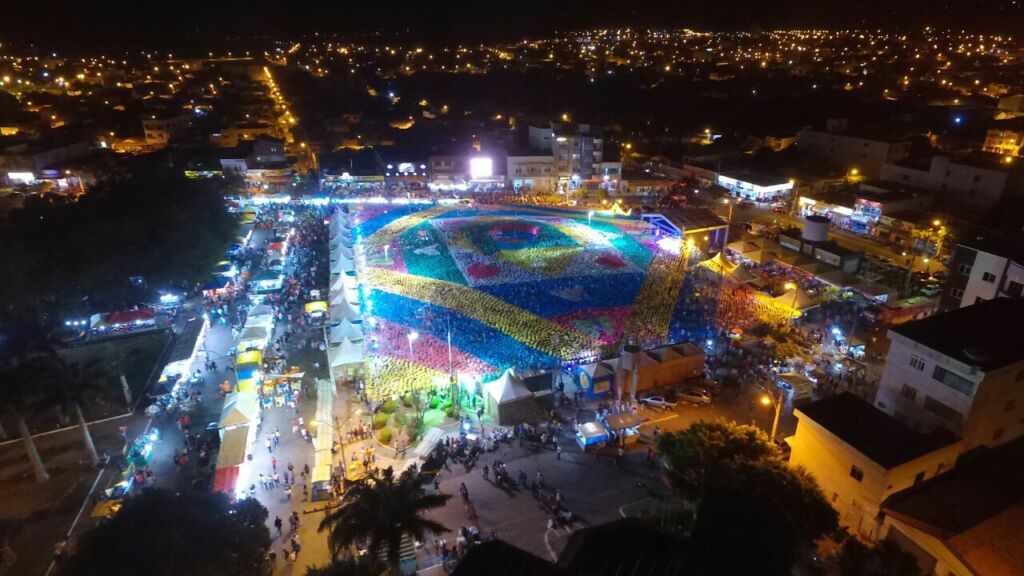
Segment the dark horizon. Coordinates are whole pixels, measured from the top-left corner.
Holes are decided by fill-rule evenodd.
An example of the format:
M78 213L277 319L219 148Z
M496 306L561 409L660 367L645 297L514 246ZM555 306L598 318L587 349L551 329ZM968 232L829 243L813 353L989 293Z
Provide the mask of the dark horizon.
M7 0L0 26L0 42L34 46L40 49L109 50L144 48L158 49L171 48L179 52L223 46L256 38L290 39L313 34L336 35L357 38L380 34L433 45L505 41L547 36L559 31L612 27L687 27L699 30L718 31L799 28L882 28L892 30L919 30L925 26L1011 34L1024 23L1024 10L1013 0L904 0L897 3L881 0L853 2L798 0L721 0L713 4L691 0L642 0L626 3L603 0L533 0L505 3L452 0L434 3L410 0L380 0L370 3L312 0L285 3L260 0L154 0L147 2L120 0L77 1L73 0Z

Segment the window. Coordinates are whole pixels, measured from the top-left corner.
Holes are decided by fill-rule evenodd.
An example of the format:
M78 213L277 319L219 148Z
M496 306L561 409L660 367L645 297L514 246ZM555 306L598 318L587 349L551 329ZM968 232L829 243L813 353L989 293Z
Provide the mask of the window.
M982 278L983 281L989 283L994 283L997 277L993 274L988 272L984 272Z
M913 484L915 485L919 484L924 480L925 472L923 471L915 475L914 481Z
M955 298L960 300L963 296L964 292L962 289L957 288L953 288L951 291L951 295Z
M902 384L901 395L909 400L913 400L916 398L917 390L913 387L906 384Z
M917 356L912 356L910 360L910 366L914 368L919 371L923 371L925 367L925 363L923 359Z
M937 475L942 473L944 469L944 463L942 463L940 462L937 466L936 475Z
M1005 434L1005 428L999 428L993 432L993 441L997 441L1001 439L1002 439Z
M975 387L975 383L955 373L938 366L936 366L933 372L933 378L941 382L951 388L966 395L973 394Z
M948 420L954 420L958 414L956 410L929 396L926 396L923 406L926 410L943 419Z
M958 268L958 272L963 275L969 276L972 270L972 265L968 264L960 264Z
M1014 297L1021 297L1022 293L1022 289L1024 289L1024 284L1014 281L1010 281L1007 286L1006 291L1009 296Z
M852 464L849 475L860 483L863 479L863 475L864 477L863 471L856 466Z

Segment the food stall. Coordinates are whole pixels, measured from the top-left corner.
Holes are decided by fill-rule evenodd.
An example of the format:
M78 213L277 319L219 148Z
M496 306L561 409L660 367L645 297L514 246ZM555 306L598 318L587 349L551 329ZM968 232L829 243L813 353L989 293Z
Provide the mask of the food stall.
M272 329L275 322L273 309L270 305L264 304L259 304L252 307L248 312L246 318L246 327L253 326L263 326Z
M329 310L328 302L320 300L306 303L304 306L304 312L307 318L312 321L318 323L323 321L327 317Z
M237 349L241 351L254 350L263 350L268 345L270 338L270 332L266 326L255 325L247 327L242 331L237 344Z
M255 440L255 425L241 425L219 431L220 439L220 446L217 458L213 489L214 492L226 492L230 497L244 498L249 478L248 469L251 463L251 450Z
M258 350L251 350L242 353L237 356L235 369L237 386L237 391L241 392L246 391L256 391L262 379L262 352Z
M158 429L152 427L144 434L125 444L123 451L125 462L123 469L112 478L105 489L100 493L100 500L94 507L91 516L98 518L110 517L118 511L124 498L131 494L137 475L141 474L151 460L155 444L161 439Z
M636 442L640 439L639 427L642 423L642 419L630 412L621 412L607 415L605 419L607 429L609 430L616 443L621 446L625 446Z
M297 366L292 366L283 374L267 374L262 381L261 398L264 408L275 406L280 407L285 405L294 406L295 402L302 390L302 380L305 375Z
M268 294L278 292L283 288L284 282L284 275L278 272L270 270L264 270L252 278L253 292L259 299Z
M599 422L594 421L579 424L576 428L576 441L585 452L589 446L601 447L609 441L609 434L606 428Z

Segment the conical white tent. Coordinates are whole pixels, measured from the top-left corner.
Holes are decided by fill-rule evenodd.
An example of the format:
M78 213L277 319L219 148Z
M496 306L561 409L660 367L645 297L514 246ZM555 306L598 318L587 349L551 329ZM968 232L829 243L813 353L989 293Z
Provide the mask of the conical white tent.
M342 258L348 259L352 259L353 255L353 251L350 247L343 245L338 245L340 246L332 247L330 255L330 259L332 262Z
M330 297L330 306L339 306L345 303L350 303L354 305L359 305L359 294L354 290L346 290L344 291L333 292Z
M512 425L529 419L533 411L533 395L518 376L510 369L497 379L484 385L485 394L487 399L486 404L488 412L497 420L500 425Z
M333 293L345 290L354 290L358 288L358 282L354 274L348 273L342 273L344 274L339 274L330 287L330 292Z
M774 298L775 303L788 308L794 309L797 314L802 311L816 306L812 298L801 288L787 291L783 294Z
M346 301L339 305L331 307L330 317L331 321L339 323L345 320L352 322L356 322L361 320L360 312L357 307Z
M338 325L332 326L329 331L329 338L331 346L339 344L346 339L355 342L363 341L363 334L360 325L355 324L346 319L341 321Z
M331 264L331 274L340 274L354 271L354 267L352 261L349 259L344 258L340 258Z
M331 366L336 368L345 365L359 363L363 361L364 357L362 346L347 339L343 339L337 348L332 349L330 358Z

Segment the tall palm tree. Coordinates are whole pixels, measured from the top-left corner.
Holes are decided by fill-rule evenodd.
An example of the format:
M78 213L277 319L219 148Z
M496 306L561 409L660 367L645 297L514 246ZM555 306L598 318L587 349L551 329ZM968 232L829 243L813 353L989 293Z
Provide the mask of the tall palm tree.
M67 362L54 355L42 375L43 379L42 394L35 399L34 405L41 410L53 406L62 415L72 414L78 426L92 466L99 465L99 458L87 423L84 418L81 407L90 392L100 390L108 383L112 375L109 369L99 360L90 360L82 363Z
M318 531L328 531L328 543L333 556L342 557L356 541L365 540L368 544L368 553L377 559L384 553L386 562L392 576L400 574L400 548L403 537L408 535L422 541L427 533L438 534L448 531L444 525L421 516L429 510L444 506L451 496L440 494L423 494L416 475L410 471L406 471L396 478L391 467L382 472L371 471L369 475L349 488L341 505L322 520Z

